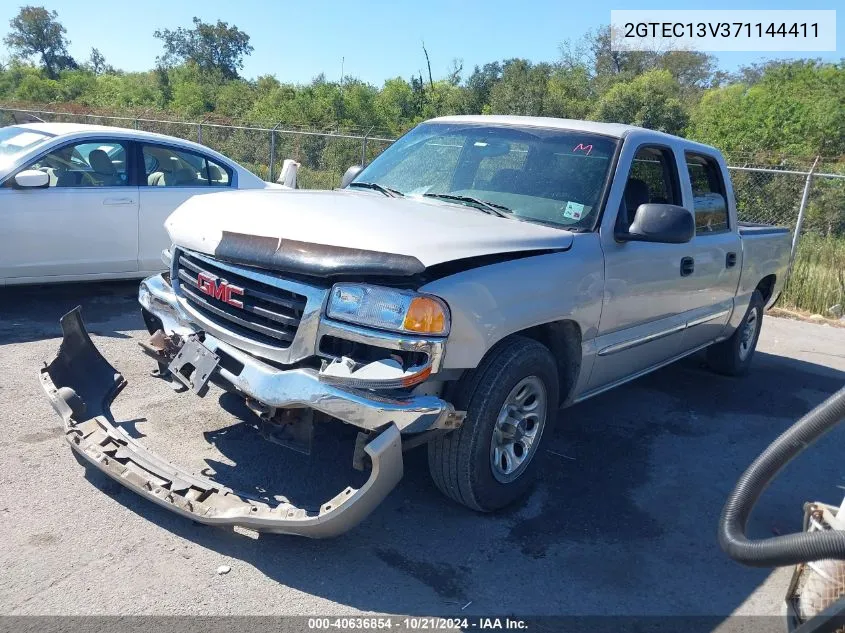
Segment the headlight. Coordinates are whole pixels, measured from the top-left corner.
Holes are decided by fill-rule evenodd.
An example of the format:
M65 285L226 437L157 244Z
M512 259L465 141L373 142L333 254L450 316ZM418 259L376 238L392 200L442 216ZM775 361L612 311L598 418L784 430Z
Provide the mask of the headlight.
M412 292L376 286L345 283L340 283L333 286L327 308L327 315L332 318L360 325L390 330L425 334L442 335L448 334L450 323L448 308L443 301L435 297Z

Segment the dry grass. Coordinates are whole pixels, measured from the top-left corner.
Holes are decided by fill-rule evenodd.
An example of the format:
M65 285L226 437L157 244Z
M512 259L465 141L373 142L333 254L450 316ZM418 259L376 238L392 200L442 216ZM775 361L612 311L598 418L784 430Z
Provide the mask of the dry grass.
M829 316L828 309L835 305L845 306L845 237L825 237L809 234L803 236L800 242L791 274L780 302L781 307L793 308L824 316Z

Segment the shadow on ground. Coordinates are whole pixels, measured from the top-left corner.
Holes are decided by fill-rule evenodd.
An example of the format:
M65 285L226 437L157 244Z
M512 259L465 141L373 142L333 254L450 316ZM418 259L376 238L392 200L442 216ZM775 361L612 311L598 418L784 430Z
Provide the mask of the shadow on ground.
M618 389L562 411L545 441L543 476L524 504L495 515L477 515L443 498L428 479L425 448L406 453L405 479L365 523L342 537L325 542L268 534L253 540L240 534L193 524L135 496L94 471L87 472L90 481L137 514L186 539L254 566L276 582L358 609L389 613L536 614L729 614L764 580L770 570L746 569L731 562L719 550L714 536L721 507L740 473L768 443L794 421L845 383L844 372L801 361L758 352L751 376L734 380L707 372L698 357L692 357ZM263 492L269 499L293 488L299 495L320 488L311 482L344 471L352 455L348 438L332 440L310 459L261 440L251 427L250 414L224 402L236 416L234 423L206 438L236 465L210 464L220 482ZM763 499L750 524L752 537L800 530L803 501L820 498L838 502L842 475L837 450L845 438L845 429L837 429L803 459L790 466Z
M61 336L59 321L60 317L77 306L82 306L84 319L91 333L107 336L125 338L123 331L143 328L137 297L139 282L135 281L42 285L0 288L0 345L32 341Z

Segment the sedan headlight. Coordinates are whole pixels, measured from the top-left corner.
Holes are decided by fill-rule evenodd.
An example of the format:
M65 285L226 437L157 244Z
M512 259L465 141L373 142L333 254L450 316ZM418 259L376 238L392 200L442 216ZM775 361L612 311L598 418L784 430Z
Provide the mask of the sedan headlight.
M422 295L414 292L361 284L341 283L333 285L327 308L327 317L365 326L395 331L437 335L445 335L449 333L450 321L448 307L441 299L428 295Z

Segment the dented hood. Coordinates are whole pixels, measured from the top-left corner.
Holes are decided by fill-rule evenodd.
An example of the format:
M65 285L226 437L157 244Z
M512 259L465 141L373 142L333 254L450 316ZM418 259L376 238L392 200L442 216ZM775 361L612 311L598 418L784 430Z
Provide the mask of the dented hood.
M180 206L164 223L174 245L228 260L268 268L315 274L416 274L431 266L447 262L490 255L568 249L572 242L572 233L561 229L489 215L469 207L419 198L391 198L377 193L361 191L256 190L218 193L193 197Z

